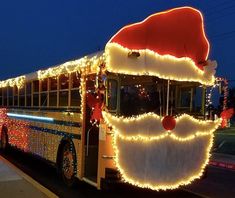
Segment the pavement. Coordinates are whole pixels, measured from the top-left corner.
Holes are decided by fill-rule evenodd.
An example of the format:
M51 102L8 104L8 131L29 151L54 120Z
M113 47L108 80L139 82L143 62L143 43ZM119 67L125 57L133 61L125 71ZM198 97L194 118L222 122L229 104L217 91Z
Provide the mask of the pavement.
M57 198L57 196L41 185L30 177L24 173L1 156L0 157L0 197L9 198Z

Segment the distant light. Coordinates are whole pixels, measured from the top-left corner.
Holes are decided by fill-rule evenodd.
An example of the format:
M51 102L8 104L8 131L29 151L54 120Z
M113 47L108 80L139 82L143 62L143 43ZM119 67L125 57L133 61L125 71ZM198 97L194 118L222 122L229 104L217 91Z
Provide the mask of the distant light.
M47 117L35 116L22 114L8 113L6 114L10 117L23 118L37 120L51 121L55 121L53 120L55 119Z

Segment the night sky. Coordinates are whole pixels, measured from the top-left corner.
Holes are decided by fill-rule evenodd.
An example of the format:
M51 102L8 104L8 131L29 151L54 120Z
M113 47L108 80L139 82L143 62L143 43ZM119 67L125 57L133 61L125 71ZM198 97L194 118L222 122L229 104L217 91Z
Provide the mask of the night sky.
M128 24L140 21L153 13L180 6L192 6L202 11L205 21L205 27L206 33L211 45L211 49L209 58L218 61L217 76L222 76L231 80L235 79L235 55L234 51L235 37L235 1L229 0L182 1L164 0L78 0L42 0L38 1L32 0L8 0L0 3L0 23L1 27L0 32L0 79L4 79L17 76L28 73L86 55L103 49L106 43L119 29Z

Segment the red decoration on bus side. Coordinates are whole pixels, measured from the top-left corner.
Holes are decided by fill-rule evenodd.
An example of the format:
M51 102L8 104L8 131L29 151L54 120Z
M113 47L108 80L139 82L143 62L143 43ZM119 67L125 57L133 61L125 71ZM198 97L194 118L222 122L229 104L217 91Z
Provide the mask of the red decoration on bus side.
M88 107L92 110L92 114L90 120L92 122L99 122L102 117L102 109L103 101L101 95L102 94L99 94L95 96L90 93L88 93L86 97L87 99L87 103Z

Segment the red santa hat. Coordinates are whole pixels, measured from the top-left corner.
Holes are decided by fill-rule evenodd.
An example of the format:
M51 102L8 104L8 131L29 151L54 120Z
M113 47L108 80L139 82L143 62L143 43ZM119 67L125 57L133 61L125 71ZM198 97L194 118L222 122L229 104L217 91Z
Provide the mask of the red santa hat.
M157 76L161 78L174 80L199 82L203 84L210 85L214 84L214 77L216 65L216 61L207 61L210 46L205 34L202 14L196 9L189 7L181 7L151 15L141 22L129 25L124 27L115 34L106 45L105 51L107 56L107 70L112 72L137 75L148 75Z

